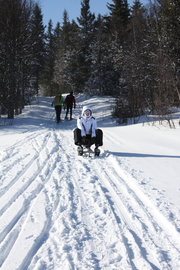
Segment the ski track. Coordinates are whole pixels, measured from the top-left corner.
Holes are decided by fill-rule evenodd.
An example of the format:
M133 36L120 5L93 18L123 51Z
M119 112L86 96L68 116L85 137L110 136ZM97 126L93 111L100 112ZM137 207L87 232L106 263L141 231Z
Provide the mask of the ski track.
M157 208L144 193L133 177L126 169L123 163L123 158L115 156L101 149L102 153L100 157L78 157L76 151L76 146L73 145L72 135L73 122L69 123L69 131L64 130L63 121L59 126L54 125L49 129L28 133L26 138L7 148L1 159L2 170L0 192L0 266L2 270L8 270L7 266L12 265L11 269L28 270L90 269L103 270L119 269L126 270L152 269L157 270L173 270L180 269L180 237L176 228ZM22 256L16 256L17 249ZM15 167L17 173L13 175Z

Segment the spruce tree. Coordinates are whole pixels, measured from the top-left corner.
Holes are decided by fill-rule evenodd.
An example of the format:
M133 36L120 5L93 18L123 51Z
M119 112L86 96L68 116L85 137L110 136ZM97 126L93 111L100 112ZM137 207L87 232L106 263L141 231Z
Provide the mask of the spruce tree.
M54 74L55 66L56 54L58 45L58 41L60 33L60 28L59 30L60 24L57 24L56 29L54 32L53 26L51 18L48 24L48 28L46 34L46 47L45 68L43 74L43 79L42 83L43 87L45 90L45 95L52 96L57 94L58 88L57 84L54 81Z
M158 15L159 15L162 28L162 36L165 44L164 49L166 46L166 53L168 53L169 59L169 69L171 69L173 74L171 77L172 88L171 93L174 97L174 104L179 105L180 103L180 75L179 77L180 71L180 60L179 62L180 56L180 1L178 0L161 0L157 3L159 3L159 10Z
M128 50L126 50L126 54L124 59L123 66L126 76L125 81L126 79L126 86L127 92L126 90L125 100L121 103L125 104L121 110L125 112L127 109L126 116L133 118L134 123L136 121L136 117L140 115L141 113L145 112L149 104L147 96L149 95L149 88L147 84L148 78L147 74L149 69L147 69L148 65L146 53L146 49L145 49L147 45L145 41L146 39L147 28L146 19L146 14L145 9L139 0L136 0L131 8L131 17L129 27L130 31L131 30L127 40L127 46Z
M108 40L106 32L104 16L103 18L99 13L98 17L95 22L95 34L94 32L95 37L94 41L91 45L91 65L90 76L86 84L85 91L90 95L111 95L113 86L110 84L113 82L113 78L111 77L113 74L110 61L110 58L108 54Z
M109 4L108 2L107 6L109 10L109 14L108 18L109 24L109 32L110 30L112 34L112 38L116 40L118 39L118 41L122 46L122 43L126 40L128 31L128 27L130 18L130 12L127 0L112 0L113 2L113 4Z
M15 0L1 0L0 3L0 71L0 101L3 107L6 108L8 114L8 118L14 118L14 114L20 114L23 107L25 95L25 89L29 88L30 86L31 75L30 71L31 63L33 62L33 58L31 52L32 44L31 40L30 21L32 14L32 10L31 5L29 1Z
M55 73L54 80L59 86L59 91L66 93L66 92L70 91L70 88L72 88L73 82L73 70L74 62L76 62L76 54L74 54L74 51L76 51L75 35L76 35L78 29L77 24L73 21L70 23L68 14L66 10L64 10L63 15L63 24L62 22L61 32L59 40L59 47L57 51L56 59L55 64Z
M34 88L36 89L36 93L38 96L38 93L44 70L45 60L45 34L44 32L45 28L43 25L43 19L42 12L40 6L36 3L34 8L32 20L31 22L32 26L32 35L33 47L34 63L33 67L34 79Z
M78 48L78 60L77 58L78 63L77 64L79 77L78 82L78 86L80 91L83 91L85 84L88 80L90 76L91 58L91 45L93 44L94 36L94 29L95 15L90 12L90 9L89 0L83 0L81 3L81 13L80 17L77 18L79 25L79 32L80 42Z

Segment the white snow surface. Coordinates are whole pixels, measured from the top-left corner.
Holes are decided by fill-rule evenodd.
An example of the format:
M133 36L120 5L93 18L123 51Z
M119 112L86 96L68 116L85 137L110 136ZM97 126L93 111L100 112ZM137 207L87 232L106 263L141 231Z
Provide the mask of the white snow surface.
M170 129L166 122L149 122L145 121L134 125L118 126L111 116L111 107L114 100L110 97L98 97L86 98L83 94L76 95L77 107L73 112L74 120L66 121L56 124L54 108L50 106L53 98L43 97L36 98L31 105L25 107L22 114L15 118L12 125L0 125L0 270L7 270L109 270L180 270L180 129L179 122L180 114L177 110L173 117L176 128ZM91 106L94 116L97 120L98 127L103 131L103 145L100 149L101 153L99 157L78 156L76 147L73 140L73 130L76 126L76 121L84 105ZM64 109L61 115L63 119L65 115Z

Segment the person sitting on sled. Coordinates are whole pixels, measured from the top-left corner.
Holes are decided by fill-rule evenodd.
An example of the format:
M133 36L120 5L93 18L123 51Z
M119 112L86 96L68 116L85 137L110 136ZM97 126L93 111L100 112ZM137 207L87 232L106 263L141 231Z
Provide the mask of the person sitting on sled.
M94 149L95 155L99 155L100 151L98 148L98 147L103 145L103 140L102 142L103 136L103 134L101 129L97 129L97 124L96 120L92 115L92 111L90 107L88 106L84 106L82 110L81 118L80 116L77 120L77 127L74 131L74 139L75 145L78 145L78 151L79 155L82 155L83 153L83 149L82 145L86 147L86 148L90 148L92 146L91 145L95 144L95 151Z

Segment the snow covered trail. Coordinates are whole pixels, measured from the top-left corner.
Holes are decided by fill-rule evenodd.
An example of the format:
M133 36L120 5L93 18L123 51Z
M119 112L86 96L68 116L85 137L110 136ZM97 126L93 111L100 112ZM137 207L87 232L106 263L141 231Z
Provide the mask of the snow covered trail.
M59 126L52 123L50 107L45 117L49 120L49 125L43 123L43 118L39 120L43 127L24 130L22 136L16 141L4 148L0 157L1 165L0 188L0 269L5 270L44 270L97 269L110 270L115 269L130 270L175 270L180 269L180 235L175 224L168 219L163 214L138 185L134 175L129 172L123 158L101 148L101 156L95 158L81 157L77 156L76 147L73 143L72 129L77 125L75 121L62 122ZM43 110L44 102L42 108L39 104L39 110ZM111 139L107 133L107 140Z

